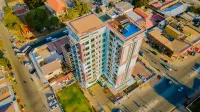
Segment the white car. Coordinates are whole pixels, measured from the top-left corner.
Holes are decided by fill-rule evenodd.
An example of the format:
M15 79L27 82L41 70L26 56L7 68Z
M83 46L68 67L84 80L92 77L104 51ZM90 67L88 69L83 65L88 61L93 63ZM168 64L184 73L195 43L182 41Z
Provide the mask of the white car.
M49 95L48 100L51 100L55 98L55 96L53 95L51 96L50 97Z
M167 65L164 65L164 66L167 70L172 71L172 68Z
M49 105L50 106L52 106L58 102L55 100L54 100L50 102Z
M46 41L48 41L52 40L52 37L48 37L47 39L46 37Z
M53 38L53 39L50 40L53 41L57 40L57 38Z
M31 63L27 62L23 65L25 66L26 66L26 67L31 65Z
M58 107L60 106L57 104L51 107L51 111L52 111Z

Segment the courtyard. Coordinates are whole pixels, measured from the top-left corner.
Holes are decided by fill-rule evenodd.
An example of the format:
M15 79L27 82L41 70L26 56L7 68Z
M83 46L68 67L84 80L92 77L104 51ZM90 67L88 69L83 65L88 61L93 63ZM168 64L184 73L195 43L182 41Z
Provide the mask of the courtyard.
M61 104L61 105L65 112L94 112L94 111L90 105L89 104L83 93L76 83L75 83L71 85L67 87L66 87L62 90L57 93L58 98Z

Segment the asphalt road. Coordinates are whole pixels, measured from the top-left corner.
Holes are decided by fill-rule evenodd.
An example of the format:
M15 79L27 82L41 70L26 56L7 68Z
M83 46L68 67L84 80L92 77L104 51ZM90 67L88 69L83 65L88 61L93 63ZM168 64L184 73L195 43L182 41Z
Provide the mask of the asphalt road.
M189 96L193 94L199 87L200 89L200 75L199 77L200 69L199 72L194 72L197 67L200 67L200 62L199 57L200 59L200 54L198 54L194 57L189 57L192 59L186 59L190 61L186 61L177 63L170 62L166 63L159 57L161 55L157 55L157 56L147 50L151 49L149 47L143 44L141 49L144 53L146 60L155 68L159 69L164 76L165 77L158 81L157 78L155 78L147 83L143 86L142 85L142 89L138 88L133 92L126 97L123 98L117 106L125 111L129 112L130 111L137 112L135 111L144 112L168 112L172 110L182 102L185 100L186 96ZM163 63L168 65L175 70L169 71L163 67L160 63ZM177 90L181 87L185 88L180 92ZM173 81L173 83L169 85L169 81ZM175 71L176 68L179 71ZM189 74L193 74L194 75L189 75Z
M7 29L3 27L2 23L0 23L0 38L3 40L5 49L7 50L7 52L6 54L8 59L9 59L15 74L15 76L17 83L15 86L16 88L17 95L20 97L21 101L22 104L25 105L25 112L47 112L47 110L43 104L41 100L39 92L36 87L33 81L30 80L31 75L29 73L27 68L22 64L20 62L16 56L14 55L14 51L13 51L11 42L9 41L10 37ZM25 80L28 83L24 83Z

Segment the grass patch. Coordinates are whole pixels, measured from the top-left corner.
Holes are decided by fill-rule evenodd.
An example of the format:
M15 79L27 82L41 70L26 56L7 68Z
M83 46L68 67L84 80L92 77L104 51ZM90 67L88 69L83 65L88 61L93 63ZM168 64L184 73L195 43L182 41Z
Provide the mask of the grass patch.
M94 112L94 111L90 105L89 104L82 92L80 88L79 88L77 84L73 84L68 87L63 89L63 90L58 92L57 95L61 104L61 105L65 112Z
M12 2L17 0L6 0L7 3Z
M198 99L194 102L194 103L189 106L189 109L193 112L200 112L200 107L199 109L200 103L200 98Z

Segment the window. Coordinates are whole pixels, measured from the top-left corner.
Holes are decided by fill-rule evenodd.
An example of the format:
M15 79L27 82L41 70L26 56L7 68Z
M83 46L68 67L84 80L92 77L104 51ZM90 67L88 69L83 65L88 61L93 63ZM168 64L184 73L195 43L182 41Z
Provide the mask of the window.
M90 71L92 70L88 70L88 73L92 72Z
M95 45L96 44L92 44L91 48L92 46L92 49Z
M92 38L94 39L91 39L91 43L92 42L96 39Z
M90 69L91 67L92 66L88 66L87 69Z
M86 59L89 60L91 58L89 57Z
M116 36L115 35L111 30L110 33L112 36Z
M86 50L89 50L89 47L86 47Z
M96 51L94 50L92 50L92 53Z
M83 44L86 45L90 44L89 43L89 41L87 41Z
M103 37L107 36L106 35L106 33L103 33Z
M89 63L91 62L87 62L87 65L91 64Z
M87 56L91 53L89 52L87 52L86 55Z
M106 39L103 39L103 42L106 42Z

